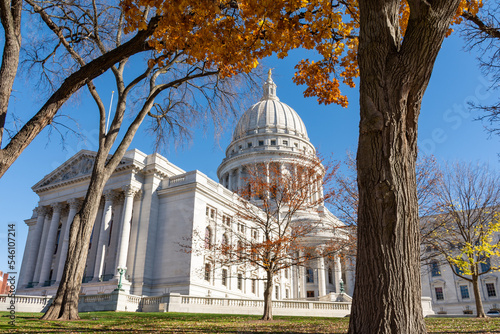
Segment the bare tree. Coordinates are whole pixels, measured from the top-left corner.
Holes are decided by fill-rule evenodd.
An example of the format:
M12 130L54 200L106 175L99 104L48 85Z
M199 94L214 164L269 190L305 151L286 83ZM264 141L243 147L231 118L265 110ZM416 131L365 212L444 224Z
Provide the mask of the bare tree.
M23 125L20 130L14 133L6 143L4 136L5 122L7 114L7 101L2 96L2 111L0 115L0 153L0 178L31 142L47 125L51 123L54 117L63 104L77 91L83 86L106 71L116 63L135 54L152 49L147 42L148 38L153 34L158 24L160 17L152 16L142 29L137 31L134 36L129 36L117 48L107 49L106 53L101 54L97 52L86 55L84 65L77 64L73 72L66 76L34 116ZM49 27L61 40L67 38L68 42L59 44L60 49L66 48L68 43L73 47L84 39L80 32L74 35L68 34L63 26L54 25ZM5 72L2 72L2 94L6 93L11 91L13 79L17 65L17 60L6 63ZM20 9L21 1L13 1L10 9L2 8L2 13L10 12L16 15ZM15 25L10 26L2 20L3 29L10 31L15 30L20 27ZM39 6L31 10L45 16L43 7ZM12 15L13 22L17 24L19 19ZM6 22L10 23L9 15L3 15L7 18ZM4 80L3 73L11 77ZM7 1L1 2L6 7ZM20 43L19 37L15 43ZM3 57L6 62L8 57ZM62 2L54 2L61 4Z
M491 86L489 88L493 91L498 91L500 80L500 4L493 2L485 2L483 6L477 14L473 14L467 11L462 14L466 24L462 26L461 33L466 41L466 47L476 49L479 55L478 60L483 73L491 80ZM472 104L471 107L481 113L477 118L484 121L490 125L486 128L493 134L500 135L500 99L491 105L478 105Z
M479 286L479 277L494 270L500 270L500 243L494 242L492 237L500 231L500 175L486 166L475 166L471 164L462 164L456 163L447 167L443 180L439 184L437 196L437 204L440 214L424 217L427 237L423 241L423 245L430 255L434 255L449 266L454 274L463 279L472 283L475 298L477 317L485 317Z
M331 197L330 184L338 166L331 164L323 166L320 159L314 156L303 159L290 159L284 164L271 161L246 167L246 178L237 193L241 196L236 204L236 213L233 220L238 222L233 230L223 221L220 227L225 231L219 241L210 245L213 265L228 268L235 266L244 267L251 275L245 275L247 279L265 281L263 320L272 320L272 294L276 276L281 271L286 271L295 266L304 266L310 261L319 257L338 256L340 243L335 243L332 237L336 235L339 240L348 236L335 233L331 226L325 223L329 220L322 216L324 201ZM321 247L313 243L314 237L324 235L322 242L329 241ZM212 239L208 236L205 243ZM262 276L255 275L262 272Z
M107 120L105 107L92 81L87 82L88 89L96 104L99 118L99 144L87 192L81 208L76 214L70 228L68 251L62 278L53 302L42 319L78 319L78 294L82 281L91 233L105 184L120 162L139 127L148 114L154 121L152 131L166 141L167 133L181 135L187 133L190 123L202 113L217 121L234 111L232 107L234 93L228 79L223 80L218 77L218 69L208 66L202 62L193 63L188 60L183 51L179 50L168 55L156 56L153 52L148 63L138 63L143 68L135 77L131 72L126 78L125 71L128 59L124 58L110 68L115 80L118 101L108 130L106 126ZM60 55L72 60L82 67L87 65L86 60L94 49L105 55L109 49L118 49L122 44L123 16L120 8L98 3L94 0L91 5L84 1L75 1L70 4L58 1L39 1L27 0L35 12L39 13L43 21L54 33L57 37L55 49L61 44L66 55ZM132 122L127 127L125 113L129 107L127 100L134 90L143 95L131 109L132 115ZM85 38L85 43L70 43L75 38ZM45 67L43 57L38 63ZM163 95L163 102L155 101ZM111 151L116 144L115 152ZM115 28L105 29L110 26Z

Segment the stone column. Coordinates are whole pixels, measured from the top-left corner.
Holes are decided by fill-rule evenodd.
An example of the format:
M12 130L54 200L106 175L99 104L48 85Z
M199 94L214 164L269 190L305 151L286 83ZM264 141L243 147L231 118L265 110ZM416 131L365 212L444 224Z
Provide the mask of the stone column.
M126 267L130 234L132 214L134 198L135 193L140 189L130 186L123 187L125 198L124 200L123 211L121 226L121 235L118 249L117 264L117 268L119 267L123 268ZM119 276L117 272L115 272L115 277Z
M98 281L103 273L104 262L108 244L110 224L112 220L113 214L113 201L115 200L116 194L113 190L109 190L104 192L105 200L101 224L101 229L99 235L96 257L93 280L94 282Z
M227 187L229 190L233 190L232 187L232 171L231 169L228 173L228 180Z
M69 238L70 230L73 219L76 214L81 207L82 200L74 198L68 201L69 207L69 211L67 219L63 226L64 231L63 234L61 253L59 258L59 262L57 268L56 284L59 283L62 277L63 273L68 250Z
M40 282L40 274L43 262L43 258L46 250L46 242L49 229L50 225L50 215L48 211L47 210L44 218L43 221L43 230L41 239L39 245L38 249L38 253L36 263L35 270L33 278L33 282Z
M55 243L57 235L57 231L60 219L60 214L62 207L62 203L56 203L52 204L53 212L47 237L46 247L45 252L43 258L40 276L39 286L44 286L45 281L49 280L50 271L52 262L52 259L55 247Z
M301 267L300 270L302 272L301 283L300 298L306 298L307 296L306 289L307 291L306 284L307 284L306 282L307 268L305 267Z
M30 229L27 240L26 244L25 255L27 258L24 267L25 268L19 284L20 287L25 287L28 283L33 281L33 277L35 272L36 261L42 235L44 219L47 211L45 207L37 207L37 219L36 224L34 230Z
M242 169L243 168L239 167L237 169L237 176L236 185L237 189L235 190L237 190L241 187L241 183Z
M294 299L299 298L299 285L300 283L298 277L298 273L299 267L293 266L289 269L291 269L292 275L292 280L291 285L293 288L292 294L294 294L290 297Z
M326 295L326 290L325 271L324 258L320 256L317 260L318 272L318 290L319 296L323 296Z
M341 262L339 257L337 256L335 259L335 266L334 270L335 274L335 291L336 293L340 293L340 282L342 275L341 266Z

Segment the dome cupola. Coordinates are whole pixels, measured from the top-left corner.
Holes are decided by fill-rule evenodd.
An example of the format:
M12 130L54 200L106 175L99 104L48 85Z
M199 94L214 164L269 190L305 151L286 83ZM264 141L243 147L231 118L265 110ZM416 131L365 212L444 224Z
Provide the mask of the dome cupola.
M296 159L315 153L315 147L310 143L304 123L296 111L286 104L280 101L276 93L277 86L272 79L272 74L270 69L267 78L263 85L263 94L260 101L251 106L240 118L233 133L232 140L226 150L226 155L217 171L220 182L230 189L235 190L237 184L236 180L242 177L241 171L248 165L258 163L273 161L283 161Z

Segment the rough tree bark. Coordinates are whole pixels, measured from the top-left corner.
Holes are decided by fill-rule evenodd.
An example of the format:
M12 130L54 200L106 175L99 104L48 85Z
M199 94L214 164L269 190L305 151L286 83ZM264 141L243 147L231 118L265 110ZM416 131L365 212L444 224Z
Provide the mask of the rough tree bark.
M417 125L421 102L433 68L434 62L460 0L447 1L443 0L432 1L408 0L411 16L403 39L400 33L399 14L400 1L360 0L360 35L358 59L360 71L360 132L357 156L359 199L358 220L358 249L356 267L356 281L349 329L349 333L426 333L421 304L418 203L417 198L415 168L417 153Z
M146 30L139 31L132 39L116 48L90 62L68 77L64 81L56 92L54 92L44 105L18 132L3 149L0 149L0 179L7 170L23 151L32 141L52 120L59 109L76 91L89 82L103 73L118 62L140 52L151 49L147 43L147 39L152 35L156 28L159 18L154 16L150 21Z
M267 271L266 284L266 286L264 292L264 312L262 317L261 320L268 321L273 320L272 307L272 302L273 280L273 274L271 271Z
M4 48L2 56L2 61L0 69L0 147L1 149L5 123L9 101L17 71L19 60L19 54L21 46L21 22L22 0L0 0L0 19L4 32Z

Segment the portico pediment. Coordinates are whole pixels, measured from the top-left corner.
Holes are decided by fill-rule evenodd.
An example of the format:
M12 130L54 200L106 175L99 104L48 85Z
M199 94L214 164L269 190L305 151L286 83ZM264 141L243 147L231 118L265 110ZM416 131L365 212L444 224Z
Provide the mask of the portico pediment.
M90 177L94 164L96 152L85 150L81 150L76 154L45 177L31 188L38 193L38 192L65 185L71 183L77 182L83 179ZM133 163L132 159L124 158L120 163L118 169L119 169L125 165L130 165Z

